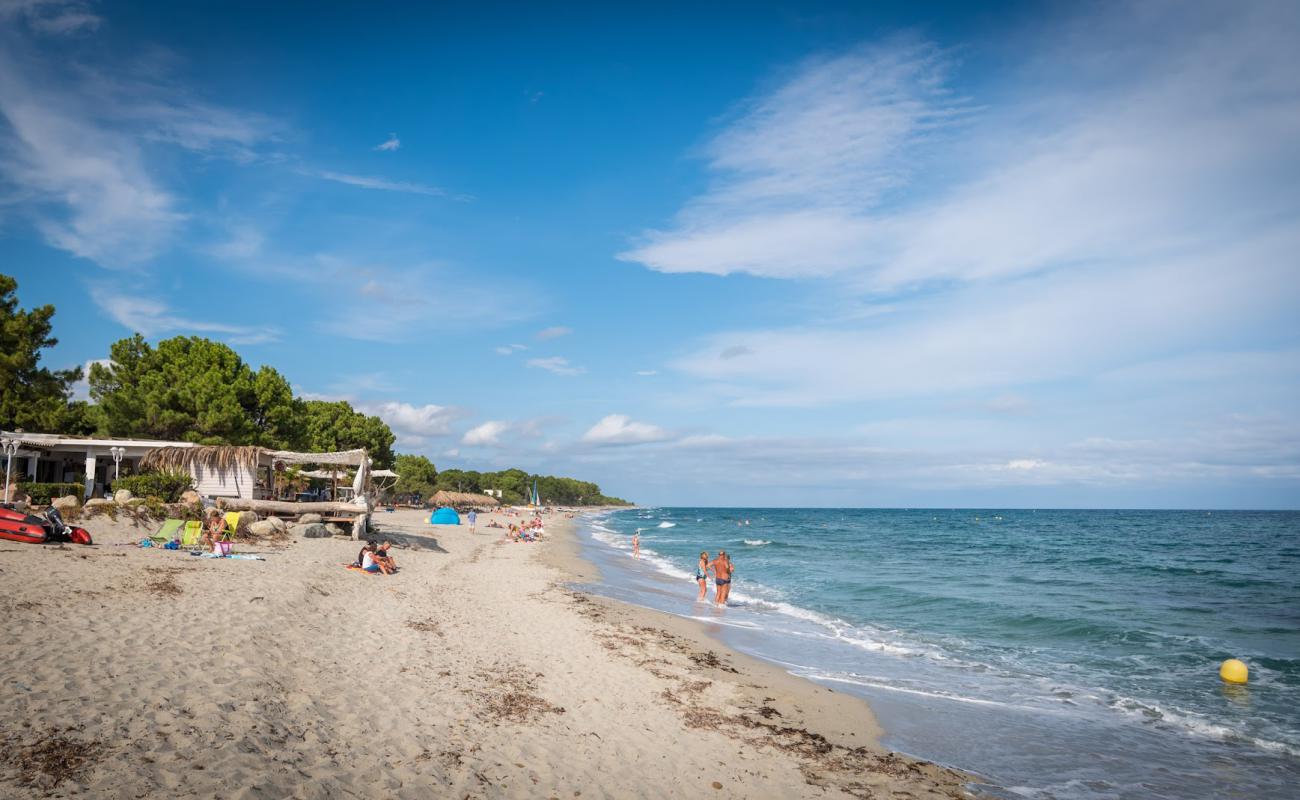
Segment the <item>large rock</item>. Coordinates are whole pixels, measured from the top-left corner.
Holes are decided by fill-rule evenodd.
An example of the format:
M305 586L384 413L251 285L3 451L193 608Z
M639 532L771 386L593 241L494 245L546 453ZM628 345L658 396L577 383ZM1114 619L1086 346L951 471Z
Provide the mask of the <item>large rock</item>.
M88 511L106 506L113 505L115 501L104 498L93 498L85 502L84 508Z
M329 538L332 534L324 524L317 522L308 524L300 524L293 526L290 530L293 535L303 538Z
M186 505L196 505L202 502L201 497L197 491L193 490L186 490L180 497L179 502Z
M52 499L51 506L57 509L61 512L78 510L80 502L76 496L71 495L61 497Z
M274 529L278 532L282 532L287 530L287 525L281 518L274 516L269 516L264 522L271 524Z
M307 513L300 516L299 521L302 524L320 523L323 519L322 515L314 513Z
M341 536L350 535L350 532L344 530L340 525L334 523L330 523L325 526L329 531L331 536Z
M130 491L126 489L120 489L115 492L113 496L113 501L120 505L125 505L134 498L134 494Z
M250 534L261 537L273 535L277 530L273 524L269 521L259 521L249 525L247 529Z

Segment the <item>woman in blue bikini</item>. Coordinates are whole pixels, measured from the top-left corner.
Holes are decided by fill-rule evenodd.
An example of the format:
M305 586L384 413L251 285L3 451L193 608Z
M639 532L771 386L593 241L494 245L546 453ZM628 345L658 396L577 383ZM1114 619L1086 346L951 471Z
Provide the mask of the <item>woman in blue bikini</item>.
M699 586L699 595L696 601L704 601L707 595L707 577L709 566L709 560L707 551L701 551L697 567L695 577Z

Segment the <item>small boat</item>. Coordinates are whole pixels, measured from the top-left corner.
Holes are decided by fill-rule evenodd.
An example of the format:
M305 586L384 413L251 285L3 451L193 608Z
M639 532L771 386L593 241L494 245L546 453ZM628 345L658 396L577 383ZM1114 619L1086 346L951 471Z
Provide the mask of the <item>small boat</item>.
M66 542L88 545L93 544L91 535L83 528L67 525L57 510L52 508L47 511L45 517L28 514L11 509L0 507L0 539L34 544Z

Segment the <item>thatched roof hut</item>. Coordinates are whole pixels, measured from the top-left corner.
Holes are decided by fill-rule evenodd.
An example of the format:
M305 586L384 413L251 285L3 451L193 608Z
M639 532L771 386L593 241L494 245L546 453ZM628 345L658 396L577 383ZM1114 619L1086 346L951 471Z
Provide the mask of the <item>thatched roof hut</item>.
M431 499L433 504L439 506L450 506L456 508L483 507L494 507L500 505L499 501L494 497L488 495L462 492L452 492L443 490L435 493Z
M251 446L197 446L195 447L162 447L151 450L142 457L139 463L139 469L146 471L155 470L188 471L196 467L213 471L227 471L238 467L253 470L258 466L263 449Z

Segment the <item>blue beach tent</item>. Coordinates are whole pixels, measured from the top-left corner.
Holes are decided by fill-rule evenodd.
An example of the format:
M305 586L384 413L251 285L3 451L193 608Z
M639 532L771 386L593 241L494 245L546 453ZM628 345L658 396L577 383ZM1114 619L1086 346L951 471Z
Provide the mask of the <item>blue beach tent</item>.
M436 510L430 517L430 524L445 525L459 525L460 521L459 514L452 508L448 507L444 507Z

